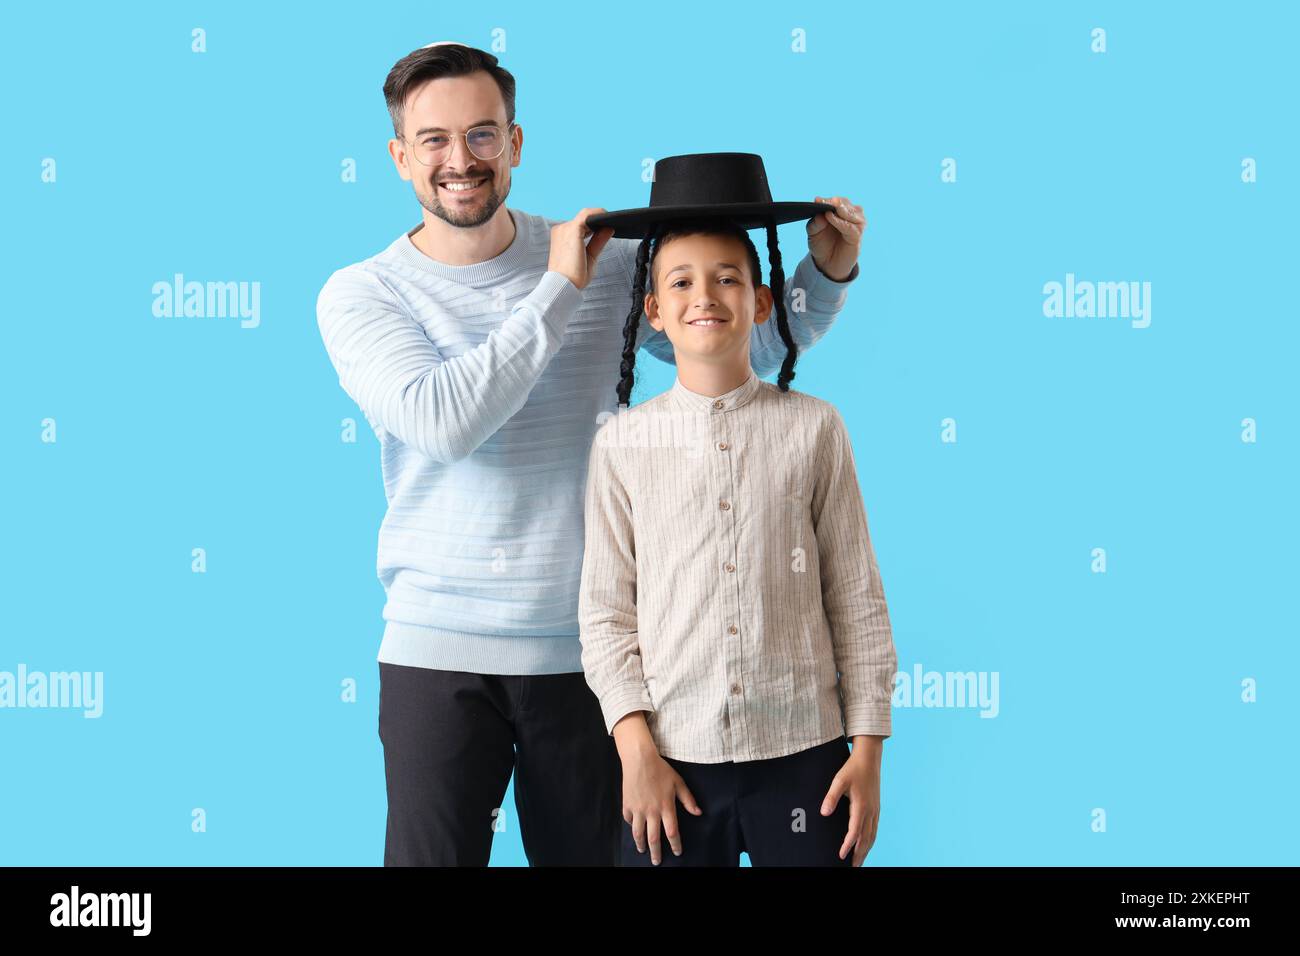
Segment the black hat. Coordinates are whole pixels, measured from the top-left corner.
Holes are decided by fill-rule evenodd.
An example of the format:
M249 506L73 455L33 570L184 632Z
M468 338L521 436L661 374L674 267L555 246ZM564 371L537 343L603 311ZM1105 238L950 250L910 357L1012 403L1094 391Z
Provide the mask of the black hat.
M800 202L773 203L761 155L749 153L720 152L689 154L663 158L655 162L649 207L614 211L590 216L585 223L594 231L608 227L614 227L613 238L644 239L651 225L670 219L716 217L730 218L745 230L764 228L769 220L777 224L810 219L822 212L834 212L834 207L826 203Z

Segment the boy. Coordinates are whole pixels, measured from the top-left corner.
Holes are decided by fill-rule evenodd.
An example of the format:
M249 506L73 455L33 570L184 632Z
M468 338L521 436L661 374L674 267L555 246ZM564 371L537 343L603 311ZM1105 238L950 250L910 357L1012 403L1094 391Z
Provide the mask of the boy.
M795 350L778 386L759 380L749 363L749 335L773 310L773 292L762 283L757 251L742 228L727 219L694 218L654 224L659 240L649 255L644 309L650 325L666 334L674 348L678 376L669 391L611 418L598 430L589 460L579 617L584 671L618 749L623 775L623 865L737 865L742 851L757 865L859 865L874 841L879 811L879 770L883 738L891 735L890 702L896 659L883 591L871 545L848 434L834 406L789 388ZM673 854L661 853L661 831Z

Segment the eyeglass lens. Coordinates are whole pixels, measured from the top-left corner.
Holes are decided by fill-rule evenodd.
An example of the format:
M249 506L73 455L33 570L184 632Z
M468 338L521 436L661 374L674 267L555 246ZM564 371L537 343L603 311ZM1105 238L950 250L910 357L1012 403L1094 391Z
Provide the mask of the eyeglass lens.
M504 133L495 126L475 127L465 134L470 152L479 159L487 160L497 158L504 149L505 141ZM426 134L418 139L416 143L417 157L426 164L434 164L443 160L449 155L454 135L439 132Z

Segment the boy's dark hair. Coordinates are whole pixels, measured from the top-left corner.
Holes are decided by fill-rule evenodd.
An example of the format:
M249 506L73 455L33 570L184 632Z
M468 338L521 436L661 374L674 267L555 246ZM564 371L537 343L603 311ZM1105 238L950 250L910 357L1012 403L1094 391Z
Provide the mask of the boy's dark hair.
M426 82L434 79L468 75L480 70L486 72L496 81L505 105L507 124L514 123L516 84L513 74L498 65L496 56L481 50L458 44L440 44L418 49L405 56L392 67L383 86L383 91L397 139L403 137L403 113L406 100L410 93Z
M644 302L647 279L654 292L653 273L654 260L664 245L672 239L692 235L721 235L737 239L745 247L748 257L752 283L756 287L761 284L761 267L757 251L747 232L731 220L723 218L701 218L684 220L672 220L652 225L638 248L632 294L632 307L627 318L624 331L625 342L620 369L621 378L617 388L618 404L627 407L633 385L637 335ZM787 349L778 377L777 386L786 393L793 378L798 349L789 330L784 300L784 275L775 222L768 219L766 227L770 272L769 287L773 296L778 332Z

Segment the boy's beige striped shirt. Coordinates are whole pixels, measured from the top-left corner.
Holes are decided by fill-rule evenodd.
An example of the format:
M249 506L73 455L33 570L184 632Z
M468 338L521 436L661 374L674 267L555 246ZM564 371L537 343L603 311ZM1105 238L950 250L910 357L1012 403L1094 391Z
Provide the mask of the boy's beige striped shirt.
M871 542L849 437L835 406L794 389L786 393L752 373L743 386L716 398L693 393L676 380L667 393L616 414L598 429L587 466L584 554L579 599L580 637L585 678L599 700L608 731L626 714L642 709L661 755L701 763L763 759L790 754L847 734L891 735L891 692L897 663L884 593Z

